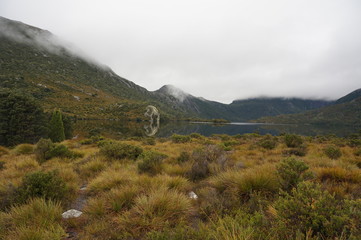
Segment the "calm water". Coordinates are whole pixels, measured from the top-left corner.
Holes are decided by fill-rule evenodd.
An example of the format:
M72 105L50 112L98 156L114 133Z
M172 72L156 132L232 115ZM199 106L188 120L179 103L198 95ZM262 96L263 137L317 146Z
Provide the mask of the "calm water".
M206 123L171 122L166 124L160 124L158 129L154 130L156 137L168 137L175 133L185 135L193 133L198 133L207 136L214 134L225 134L232 135L249 133L253 133L278 135L282 133L291 133L309 136L320 135L326 135L333 134L339 136L346 136L360 130L361 129L349 126L326 127L311 125L276 125L264 124L242 123L234 123L223 125L217 125ZM85 137L91 133L99 133L107 137L118 138L133 136L144 136L149 135L149 127L146 122L139 123L126 121L82 120L75 123L75 133Z

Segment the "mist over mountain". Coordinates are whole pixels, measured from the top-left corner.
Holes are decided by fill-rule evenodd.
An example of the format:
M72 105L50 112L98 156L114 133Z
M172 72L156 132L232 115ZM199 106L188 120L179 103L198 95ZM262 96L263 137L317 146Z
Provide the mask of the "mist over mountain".
M283 115L272 117L264 117L257 120L259 122L275 123L300 124L315 124L327 126L330 125L347 125L357 127L355 128L361 127L361 88L354 91L337 100L328 106L323 107L318 109L307 111L302 112L297 114Z
M104 119L115 118L143 118L146 105L155 105L161 112L163 117L169 119L202 118L210 119L221 118L233 121L247 121L267 116L297 113L330 105L332 102L321 100L314 100L291 98L256 98L234 101L230 104L225 104L193 96L172 85L166 85L156 91L151 92L140 86L115 74L111 69L85 57L63 41L49 32L26 24L0 17L0 64L1 68L0 77L0 87L25 92L33 96L49 111L56 107L61 109L68 114L88 118L100 118Z

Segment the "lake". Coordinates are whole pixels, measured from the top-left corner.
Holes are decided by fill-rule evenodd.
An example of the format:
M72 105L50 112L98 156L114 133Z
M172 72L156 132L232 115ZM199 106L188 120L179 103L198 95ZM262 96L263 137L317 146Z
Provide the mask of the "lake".
M219 125L208 123L177 122L161 123L157 126L151 126L146 122L137 123L133 121L87 120L78 120L74 125L75 131L73 132L77 135L85 137L91 134L101 134L105 136L115 138L115 139L120 138L134 136L152 136L154 132L154 137L168 137L174 134L178 134L187 135L193 133L198 133L207 136L214 134L224 134L233 135L249 133L257 133L263 135L268 134L275 135L279 135L283 133L290 133L308 136L323 135L329 135L331 134L343 137L359 131L359 128L351 126L333 126L303 125L281 124L269 124L247 123L234 123Z

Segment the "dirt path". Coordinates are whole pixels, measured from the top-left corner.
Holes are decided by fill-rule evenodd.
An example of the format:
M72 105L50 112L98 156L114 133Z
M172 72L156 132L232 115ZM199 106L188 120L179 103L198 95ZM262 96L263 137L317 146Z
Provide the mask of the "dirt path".
M85 184L83 184L81 188L80 188L78 192L78 196L74 202L70 205L69 209L75 209L79 211L82 211L87 202L88 196L86 192L86 189L87 185ZM76 240L78 239L78 235L77 228L75 227L69 226L66 230L68 237L64 238L64 240L70 240L68 239Z

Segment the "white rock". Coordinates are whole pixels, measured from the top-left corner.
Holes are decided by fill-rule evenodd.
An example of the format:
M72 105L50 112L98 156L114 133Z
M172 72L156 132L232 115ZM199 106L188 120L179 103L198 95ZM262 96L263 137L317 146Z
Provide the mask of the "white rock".
M82 216L82 212L74 209L71 209L67 211L62 214L62 217L65 219L72 218L76 218L80 216L81 214Z
M189 198L193 199L197 199L199 197L192 191L188 193Z

